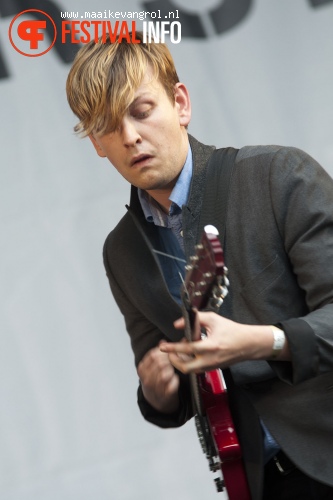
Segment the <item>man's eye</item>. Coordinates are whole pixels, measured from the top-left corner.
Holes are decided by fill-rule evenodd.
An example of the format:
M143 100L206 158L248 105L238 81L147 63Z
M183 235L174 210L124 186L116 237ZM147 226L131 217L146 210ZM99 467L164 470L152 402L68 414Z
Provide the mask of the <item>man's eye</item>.
M138 109L133 111L133 116L138 119L143 119L148 117L150 113L150 108L146 109L141 109L143 110Z

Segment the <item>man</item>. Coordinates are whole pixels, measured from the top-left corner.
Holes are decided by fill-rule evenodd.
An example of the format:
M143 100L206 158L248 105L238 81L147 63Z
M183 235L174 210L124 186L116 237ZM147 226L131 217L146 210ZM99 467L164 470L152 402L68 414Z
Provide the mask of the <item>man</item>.
M79 52L68 77L67 93L70 106L80 121L75 130L89 137L99 156L106 157L131 186L131 201L126 214L107 238L104 249L104 263L114 297L123 315L131 341L140 382L138 401L143 417L161 427L180 426L193 416L187 373L217 367L229 367L233 381L229 394L242 449L252 499L333 499L333 456L331 449L333 426L333 265L333 181L313 159L300 150L275 146L241 148L237 153L230 188L224 252L231 283L230 292L218 315L214 313L198 313L199 321L208 331L208 340L189 343L179 342L183 336L179 290L184 266L201 236L200 215L204 207L203 195L207 163L214 149L199 143L186 132L191 116L190 98L186 86L179 81L170 53L164 44L90 43Z

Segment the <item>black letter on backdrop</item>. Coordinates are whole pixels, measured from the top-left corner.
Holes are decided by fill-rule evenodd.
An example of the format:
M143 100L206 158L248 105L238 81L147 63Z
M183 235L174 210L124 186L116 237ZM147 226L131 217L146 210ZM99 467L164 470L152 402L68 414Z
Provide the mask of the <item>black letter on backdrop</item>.
M311 3L313 7L316 7L324 5L333 1L333 0L310 0L310 4Z
M0 17L13 17L21 12L25 10L32 9L40 10L50 15L56 26L58 35L54 47L63 63L68 63L72 62L79 48L77 44L66 43L62 44L60 35L61 31L61 19L60 10L53 0L0 0ZM9 73L6 67L5 62L0 51L0 79L8 77ZM54 35L51 25L48 22L46 29L52 40ZM38 13L34 13L34 17L37 19L46 19L43 15Z
M252 1L253 0L225 0L223 3L210 12L210 16L213 23L218 34L221 34L237 25L241 20L245 18L249 11Z
M161 17L162 18L168 17L170 11L174 12L178 9L179 18L182 28L182 36L186 37L201 38L205 38L208 36L204 28L204 25L198 14L191 14L181 9L172 2L172 0L154 0L152 1L147 1L142 3L143 7L149 12L156 12L160 9ZM238 24L248 13L252 0L223 0L220 5L208 13L211 19L216 32L220 34Z

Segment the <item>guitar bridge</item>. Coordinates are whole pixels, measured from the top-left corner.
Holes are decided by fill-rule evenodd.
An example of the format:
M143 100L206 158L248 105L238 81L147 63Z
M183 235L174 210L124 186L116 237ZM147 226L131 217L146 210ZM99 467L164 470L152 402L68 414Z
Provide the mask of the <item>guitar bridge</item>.
M202 449L207 458L210 471L214 473L221 472L221 464L219 456L216 452L214 443L211 437L209 429L209 425L206 418L197 414L195 417L195 423L198 436ZM221 476L214 478L214 480L216 486L217 492L223 492L225 485L223 478Z

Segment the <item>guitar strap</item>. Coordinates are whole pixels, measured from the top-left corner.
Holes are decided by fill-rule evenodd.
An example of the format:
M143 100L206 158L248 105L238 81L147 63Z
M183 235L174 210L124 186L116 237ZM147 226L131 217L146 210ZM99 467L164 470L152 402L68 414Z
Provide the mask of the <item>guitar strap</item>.
M219 232L219 238L223 250L225 245L227 212L230 187L235 161L239 149L228 147L228 148L215 149L208 162L206 172L206 184L203 199L199 225L200 233L206 224L213 224ZM224 369L223 372L229 390L234 384L230 369Z
M201 234L205 225L211 224L218 228L222 249L224 246L227 211L230 183L236 156L239 150L231 147L214 150L208 162L206 170L206 184L203 198L201 215L199 225L199 234Z

